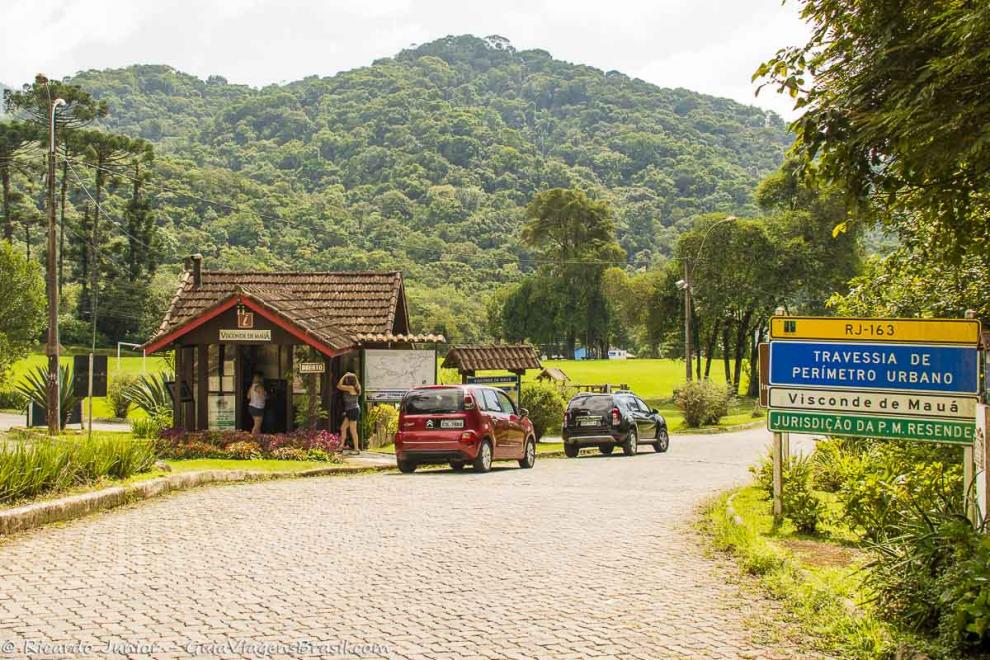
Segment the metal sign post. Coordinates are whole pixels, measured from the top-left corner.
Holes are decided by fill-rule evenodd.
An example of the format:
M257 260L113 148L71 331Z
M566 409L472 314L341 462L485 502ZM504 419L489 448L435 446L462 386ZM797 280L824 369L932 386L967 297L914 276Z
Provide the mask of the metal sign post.
M772 497L773 515L775 523L778 523L783 514L782 496L783 484L783 442L781 433L773 433L772 454L772 470L773 490Z

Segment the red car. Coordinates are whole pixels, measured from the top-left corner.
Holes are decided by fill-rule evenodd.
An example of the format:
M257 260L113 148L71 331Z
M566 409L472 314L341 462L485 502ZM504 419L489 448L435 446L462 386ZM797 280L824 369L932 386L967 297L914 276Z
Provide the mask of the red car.
M475 472L489 472L493 460L517 460L521 468L533 468L536 456L536 441L532 423L525 409L518 409L506 393L496 388L471 385L423 386L408 392L402 401L395 443L397 466L402 473L412 473L419 464L449 463L452 469L460 470L470 463Z

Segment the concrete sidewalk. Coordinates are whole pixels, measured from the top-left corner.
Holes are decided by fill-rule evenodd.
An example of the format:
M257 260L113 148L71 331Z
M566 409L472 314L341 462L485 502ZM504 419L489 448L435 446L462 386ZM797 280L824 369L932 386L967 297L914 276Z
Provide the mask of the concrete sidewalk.
M26 414L15 413L0 412L0 431L6 431L15 427L24 427L26 424ZM130 424L121 422L100 422L94 420L93 427L94 431L111 431L126 432L130 430ZM85 423L83 425L73 424L66 428L73 430L81 429L85 430L87 427Z

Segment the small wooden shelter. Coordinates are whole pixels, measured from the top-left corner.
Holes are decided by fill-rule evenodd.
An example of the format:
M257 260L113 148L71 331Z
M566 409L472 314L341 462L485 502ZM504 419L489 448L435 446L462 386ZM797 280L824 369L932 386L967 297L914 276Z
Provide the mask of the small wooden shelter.
M569 378L562 369L555 367L546 367L536 376L536 380L550 382L559 386L564 386L569 382Z
M335 385L345 372L356 373L364 386L363 399L386 402L397 400L409 387L436 382L435 345L445 339L438 335L412 335L402 276L399 272L258 272L204 271L200 255L191 257L178 289L157 332L144 346L147 353L174 349L176 378L172 388L174 425L188 429L251 428L245 396L255 374L262 376L269 397L263 429L266 433L292 431L300 402L312 405L311 391L328 415L318 426L337 429L343 413ZM433 345L431 351L404 352L424 343Z

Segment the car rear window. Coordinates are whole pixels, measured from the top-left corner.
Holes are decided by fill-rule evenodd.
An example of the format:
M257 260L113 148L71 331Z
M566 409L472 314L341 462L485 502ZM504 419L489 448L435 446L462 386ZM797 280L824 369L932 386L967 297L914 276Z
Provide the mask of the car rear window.
M435 414L459 412L463 410L463 399L462 390L455 388L443 389L415 390L407 394L402 402L402 412L409 414Z
M612 397L609 395L590 395L586 396L578 396L569 401L568 410L575 410L580 409L592 414L607 414L613 406Z

